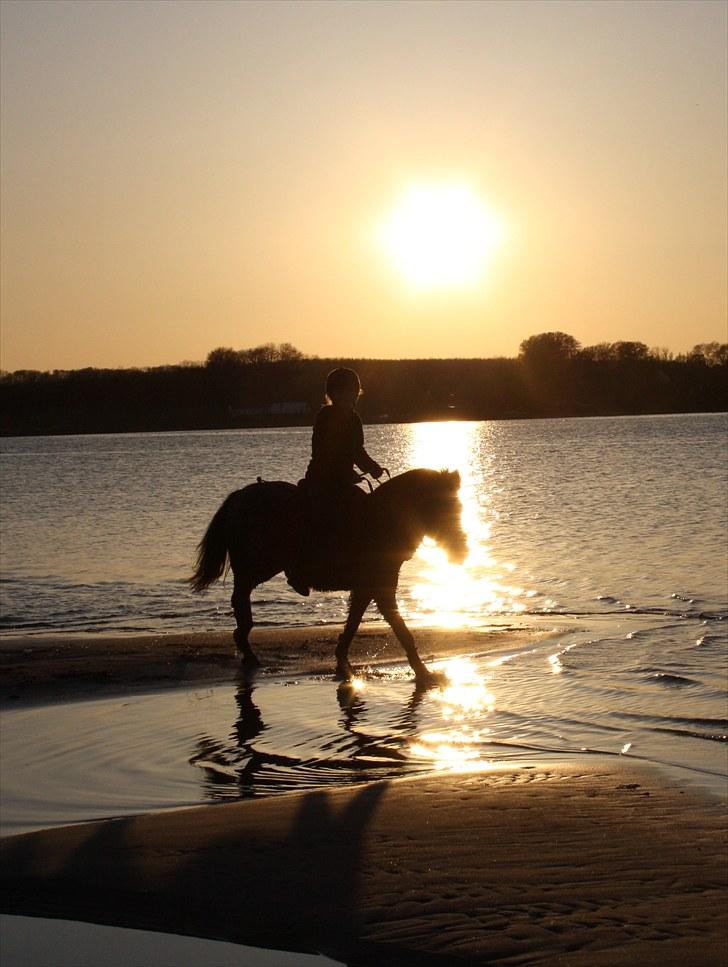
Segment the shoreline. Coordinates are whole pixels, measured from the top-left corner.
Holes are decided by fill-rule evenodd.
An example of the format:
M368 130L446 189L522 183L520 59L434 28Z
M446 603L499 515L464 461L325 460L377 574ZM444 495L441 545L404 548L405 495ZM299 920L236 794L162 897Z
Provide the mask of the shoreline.
M158 634L67 636L22 636L0 639L0 710L183 686L198 683L214 684L233 681L242 673L231 631ZM262 664L257 674L332 675L335 667L334 649L343 624L288 628L256 627L251 634L251 644ZM450 655L515 649L554 633L553 629L528 629L516 626L497 626L489 630L413 628L420 656L427 662ZM362 624L350 650L352 663L357 667L406 662L405 655L388 626L378 623Z
M650 408L636 413L633 400L629 404L610 408L585 406L575 402L571 406L539 410L513 408L483 412L472 407L456 410L438 408L422 410L416 414L406 411L395 413L369 413L364 417L365 426L383 426L454 422L505 423L573 419L577 420L722 415L728 411L725 406L714 407L712 402L697 409L691 409L680 403ZM28 427L4 425L0 427L0 439L31 439L45 437L76 437L194 433L215 433L279 429L283 430L298 429L310 430L319 401L298 418L290 415L276 417L271 414L230 420L181 421L170 419L133 425L127 424L122 430L118 426L79 424L72 428L66 425L48 422L39 429L36 425ZM439 362L437 359L424 362Z
M589 765L535 765L492 772L445 774L376 782L345 789L322 789L212 807L203 806L64 827L2 839L4 912L157 930L280 949L319 952L351 964L561 964L571 967L627 967L634 964L723 966L728 948L724 912L726 881L726 819L724 811L658 779L654 772L606 762Z

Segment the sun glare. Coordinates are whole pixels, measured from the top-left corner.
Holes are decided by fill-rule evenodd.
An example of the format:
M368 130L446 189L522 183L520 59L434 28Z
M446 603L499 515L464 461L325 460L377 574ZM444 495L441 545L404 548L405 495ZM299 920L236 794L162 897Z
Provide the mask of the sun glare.
M408 598L399 601L406 619L416 624L449 628L478 627L492 614L522 612L527 608L522 599L528 593L512 581L511 564L494 559L490 548L493 519L490 489L482 471L488 464L488 457L478 453L481 447L487 448L487 430L475 422L448 422L411 424L407 461L410 466L427 466L459 470L461 477L462 526L468 536L469 553L464 565L450 563L443 548L426 538L412 562L405 566L410 577Z
M502 225L497 217L470 187L456 184L411 185L381 226L380 240L391 262L415 289L453 288L472 286L482 278L492 253L502 239Z

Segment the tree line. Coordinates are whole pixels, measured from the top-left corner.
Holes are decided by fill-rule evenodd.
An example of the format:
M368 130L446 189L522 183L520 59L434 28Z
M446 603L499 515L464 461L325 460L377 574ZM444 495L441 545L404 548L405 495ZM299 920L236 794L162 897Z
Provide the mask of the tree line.
M615 342L583 347L567 333L551 332L531 336L521 344L518 358L388 360L308 357L288 343L272 343L240 350L220 346L209 353L205 362L132 369L87 369L45 372L24 370L0 374L0 433L4 435L150 431L310 424L321 403L325 374L336 366L350 366L358 370L365 390L358 407L365 422L408 422L448 419L499 419L719 411L728 410L728 343L697 344L691 352L676 356L665 350L651 349L641 342Z

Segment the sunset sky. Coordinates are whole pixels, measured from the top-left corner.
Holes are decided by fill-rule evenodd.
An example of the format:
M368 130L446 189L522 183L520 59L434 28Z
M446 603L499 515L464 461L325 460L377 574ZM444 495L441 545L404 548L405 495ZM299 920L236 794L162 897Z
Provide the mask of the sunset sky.
M727 9L721 0L674 2L528 2L306 2L36 2L2 3L2 369L153 365L203 359L212 348L287 341L311 355L391 358L514 356L524 337L549 330L565 330L584 344L628 339L681 352L702 341L726 341Z

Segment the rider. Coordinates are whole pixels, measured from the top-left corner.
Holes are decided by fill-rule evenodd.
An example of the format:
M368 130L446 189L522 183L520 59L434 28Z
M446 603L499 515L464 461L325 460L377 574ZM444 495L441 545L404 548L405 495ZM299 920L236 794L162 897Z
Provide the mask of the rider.
M327 543L334 546L337 537L342 537L341 524L359 509L358 501L365 495L354 485L361 479L354 466L378 480L386 470L365 451L362 422L354 407L362 391L358 374L353 369L337 368L329 373L326 380L326 402L315 418L312 440L312 454L305 477L299 484L308 500L309 525L318 537L324 537ZM311 588L301 572L306 562L305 548L303 544L286 574L290 585L299 593L307 596Z

